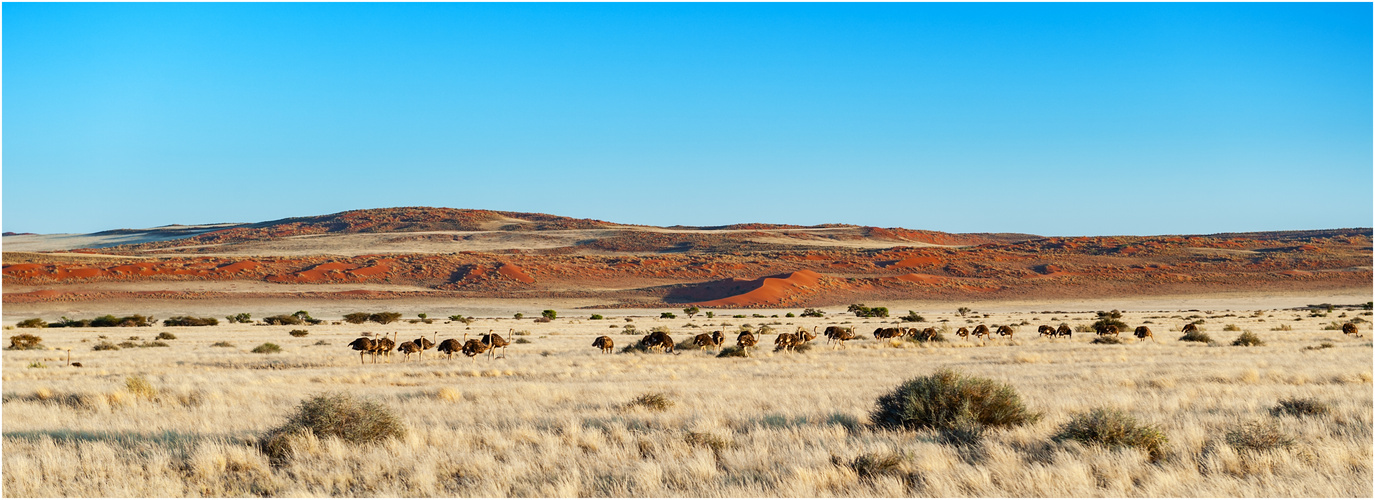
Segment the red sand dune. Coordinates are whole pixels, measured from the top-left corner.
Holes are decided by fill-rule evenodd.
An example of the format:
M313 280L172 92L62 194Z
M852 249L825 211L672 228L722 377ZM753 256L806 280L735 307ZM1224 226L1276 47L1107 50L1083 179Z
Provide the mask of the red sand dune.
M790 296L811 293L806 289L818 287L821 274L807 270L802 270L791 273L784 278L761 278L759 286L750 292L720 299L697 303L700 306L717 307L730 306L745 307L779 303Z
M893 264L891 267L912 267L938 265L944 261L940 258L928 256L921 256L917 257L910 257L899 261Z
M535 279L526 274L520 267L511 264L503 263L497 272L506 277L529 284L535 282Z
M909 282L927 284L938 284L946 281L946 278L941 277L928 274L910 273L894 277L895 279Z

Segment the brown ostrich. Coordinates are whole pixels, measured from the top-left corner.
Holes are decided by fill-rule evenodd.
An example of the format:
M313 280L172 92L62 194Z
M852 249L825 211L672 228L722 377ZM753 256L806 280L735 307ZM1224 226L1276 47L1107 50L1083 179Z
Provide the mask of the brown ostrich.
M374 347L372 351L373 355L385 355L390 363L391 361L392 352L396 346L395 340L383 336L382 338L374 339Z
M1010 325L1002 325L997 327L996 332L998 334L1001 336L1013 336L1014 330Z
M612 353L614 343L611 337L607 336L601 336L594 340L592 346L600 349L604 354L608 354Z
M779 333L775 340L775 352L782 350L791 350L799 343L797 337L791 333Z
M1055 335L1056 329L1048 325L1040 325L1037 330L1039 335L1038 336L1052 337L1052 339Z
M1185 325L1181 331L1183 333L1198 333L1198 328L1194 323L1190 323Z
M876 340L881 340L890 339L899 336L904 332L899 328L893 328L879 328L875 330L873 335Z
M991 337L989 328L983 324L978 324L972 332L972 335L977 338L986 338Z
M966 327L961 327L956 331L956 335L963 339L967 340L970 335L970 331Z
M421 337L412 341L416 346L416 347L420 349L419 353L419 357L423 360L423 351L429 349L434 348L435 344L433 341L426 339L423 334ZM437 332L435 332L437 339Z
M1148 327L1144 326L1138 326L1134 331L1134 335L1139 339L1143 340L1148 337L1155 341L1155 340L1151 331Z
M1342 325L1341 329L1343 333L1349 335L1353 335L1358 338L1362 336L1361 335L1357 326L1354 323L1348 322Z
M714 343L718 347L724 344L725 336L720 330L712 332L711 336Z
M359 337L347 345L354 350L359 351L360 355L360 364L364 364L363 358L366 353L372 353L375 348L375 343L374 339L363 337Z
M860 337L854 333L853 329L845 329L838 334L835 339L838 344L838 348L844 348L844 342L848 340L853 340Z
M502 348L502 358L506 357L506 348L509 344L508 341L498 334L494 334L490 329L488 334L484 335L481 339L481 342L489 346L492 350L490 356L495 357L495 348ZM508 331L508 335L513 335L514 330L513 328Z
M719 342L717 342L713 334L702 333L695 336L692 341L693 344L698 346L700 350L704 350L709 347L715 348L719 346ZM719 332L714 332L715 334L719 334Z
M748 354L748 349L757 345L757 339L751 332L745 331L739 334L737 338L737 345Z
M1057 337L1072 337L1073 330L1065 323L1061 323L1056 330L1055 333Z
M912 330L916 331L913 337L923 342L933 340L938 334L937 330L933 327L928 327L917 332L915 328Z
M485 353L490 347L486 344L476 339L468 339L466 333L465 333L463 345L462 349L462 353L475 361L475 356Z
M458 340L450 338L444 340L438 344L437 349L439 353L447 355L447 359L452 360L453 354L462 351L462 343Z
M649 350L659 350L665 353L673 353L675 345L674 341L667 333L661 332L653 332L641 339L639 344L645 347Z
M1107 326L1101 327L1096 331L1099 336L1106 336L1110 335L1115 337L1120 335L1120 331L1116 325L1105 325Z
M815 331L816 327L814 326L813 330L809 332L809 331L802 327L798 327L797 331L793 334L798 338L799 343L805 344L815 339L816 337Z
M853 328L848 328L836 326L828 326L824 332L824 334L828 339L827 343L837 340L843 333L848 334L853 338L854 338Z
M406 341L401 343L397 349L397 351L405 354L405 361L409 362L410 355L421 352L420 347L413 341Z

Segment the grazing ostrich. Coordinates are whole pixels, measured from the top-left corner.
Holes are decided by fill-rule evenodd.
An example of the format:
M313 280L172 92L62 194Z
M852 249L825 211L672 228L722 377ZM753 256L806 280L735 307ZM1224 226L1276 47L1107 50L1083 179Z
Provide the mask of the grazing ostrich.
M972 335L977 338L987 338L991 336L989 328L983 324L978 324L972 332Z
M438 352L447 355L447 359L452 360L453 354L462 351L462 344L458 340L450 338L452 339L446 339L438 344L437 349Z
M360 352L360 364L364 363L363 358L366 353L374 352L375 344L375 340L365 337L360 337L347 345L352 349ZM375 360L375 354L374 356L374 362Z
M1190 323L1185 325L1181 331L1183 333L1198 333L1198 328L1194 323Z
M854 339L853 328L846 328L832 325L834 326L829 326L825 329L824 334L828 339L827 343L837 340L843 333L848 334Z
M1134 335L1139 339L1143 340L1148 337L1155 341L1155 340L1151 331L1148 327L1144 326L1138 326L1134 331Z
M666 353L674 353L675 344L672 338L667 334L663 332L653 332L641 339L640 344L651 350L660 350Z
M695 345L699 346L699 349L704 350L709 347L715 348L720 345L713 334L702 333L695 336L692 341ZM715 334L719 334L721 332L714 332Z
M423 359L423 351L433 348L435 345L434 341L427 340L423 334L421 337L412 341L420 350L420 359L424 360ZM435 332L437 339L437 332Z
M506 357L506 348L509 344L509 342L498 334L493 334L489 329L489 334L485 335L481 338L481 342L487 345L492 349L491 356L495 359L495 348L502 348L502 358ZM508 331L508 335L513 335L514 330L513 328Z
M956 334L963 339L967 340L971 332L965 327L960 327L956 332Z
M1111 335L1115 337L1119 335L1120 331L1116 325L1105 325L1107 326L1101 327L1096 331L1099 336L1104 336Z
M594 340L592 346L600 349L604 354L608 354L612 353L614 343L611 337L607 336L601 336Z
M937 330L933 327L928 327L918 332L913 328L914 333L914 337L921 341L930 341L935 338L938 334Z
M1009 325L1002 325L997 327L996 332L998 334L1001 336L1012 336L1014 332L1013 328Z
M877 340L882 340L894 338L902 334L901 328L879 328L874 331L874 338Z
M782 350L789 350L796 346L799 343L797 337L791 333L779 333L775 340L775 352Z
M475 356L485 353L490 347L486 344L476 339L468 339L466 333L465 333L463 345L462 349L462 353L475 361Z
M793 334L799 339L799 343L803 344L807 343L816 338L815 329L817 328L814 326L813 330L809 332L805 328L799 327L797 331Z
M1060 324L1054 333L1058 337L1072 337L1073 330L1065 323Z
M1342 325L1341 329L1343 333L1349 335L1353 335L1358 338L1361 337L1358 327L1354 323L1348 322Z
M1037 328L1038 336L1052 337L1052 339L1055 335L1056 329L1048 325L1042 325Z
M744 331L739 334L737 338L737 345L748 354L748 348L757 345L757 339L753 334L747 331Z
M404 360L408 362L411 354L422 352L420 348L414 341L406 341L401 343L397 350L398 352L402 352L406 355Z

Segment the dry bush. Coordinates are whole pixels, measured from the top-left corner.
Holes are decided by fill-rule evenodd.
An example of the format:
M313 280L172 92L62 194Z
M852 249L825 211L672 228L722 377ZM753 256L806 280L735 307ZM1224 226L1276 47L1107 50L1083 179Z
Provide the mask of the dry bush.
M1227 433L1225 438L1227 443L1234 448L1239 450L1266 451L1278 448L1288 448L1294 445L1295 440L1272 422L1256 421L1234 427Z
M1207 334L1200 331L1196 331L1187 333L1179 338L1180 341L1195 342L1212 343L1213 341Z
M1316 416L1330 414L1330 405L1322 402L1314 398L1290 398L1279 400L1277 406L1271 409L1271 414L1275 416L1286 415L1290 415L1299 417L1306 416Z
M1118 337L1099 336L1089 343L1094 344L1102 344L1113 345L1122 344L1126 341Z
M972 425L995 427L1019 426L1035 422L1041 415L1028 411L1016 391L1011 386L988 379L967 376L950 369L941 369L933 375L911 379L877 400L876 405L870 416L872 422L881 427L893 428L951 430Z
M175 335L169 332L162 332L157 335L156 340L174 340L178 338Z
M108 341L102 341L98 343L93 345L92 348L95 351L116 351L120 349L119 347L112 343Z
M19 322L15 325L19 328L45 328L48 324L40 318L31 318Z
M260 345L251 350L251 352L256 353L264 354L271 353L277 353L282 351L281 347L276 344L268 342Z
M1224 326L1223 331L1242 331L1239 327L1234 324L1228 324Z
M1159 460L1163 455L1168 439L1160 430L1152 426L1139 424L1134 417L1120 410L1104 408L1097 408L1088 412L1076 414L1069 422L1061 426L1058 432L1051 438L1056 441L1072 440L1111 448L1120 447L1135 447L1147 450L1153 460Z
M831 463L836 466L851 469L862 478L870 479L882 476L893 476L903 474L904 457L896 453L868 453L862 454L850 461L846 461L837 456L831 456Z
M211 347L229 347L227 348L237 347L233 343L226 341L219 341L212 344L211 343Z
M1330 342L1324 342L1316 346L1308 346L1304 347L1304 350L1318 350L1331 348L1336 346Z
M1231 345L1236 346L1264 346L1265 344L1259 337L1249 331L1245 331L1233 341Z
M721 349L717 356L718 358L725 357L748 357L747 351L739 346L729 346Z
M294 329L289 331L289 335L293 337L303 337L308 335L310 333L306 330L302 329Z
M140 375L126 377L125 385L128 392L136 396L151 400L157 396L158 392L144 376Z
M377 442L390 438L400 438L406 435L399 418L393 410L381 404L356 398L347 393L335 393L315 396L302 402L284 425L268 432L260 441L261 450L279 465L290 455L290 442L293 437L310 434L317 438L335 437L352 444L361 444Z
M30 334L21 334L10 337L10 350L37 350L46 349L41 343L43 338Z
M641 407L653 411L664 411L675 404L667 395L660 393L645 393L633 399L625 405L625 409L632 409L636 407Z
M1270 331L1292 331L1292 327L1288 325L1284 324L1280 324L1278 327L1272 328L1271 327Z

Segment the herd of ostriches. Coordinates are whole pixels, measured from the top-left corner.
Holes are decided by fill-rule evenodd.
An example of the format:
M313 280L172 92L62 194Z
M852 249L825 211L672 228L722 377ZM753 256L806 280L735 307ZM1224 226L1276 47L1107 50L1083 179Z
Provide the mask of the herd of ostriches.
M392 352L404 353L408 362L413 353L423 358L423 351L437 347L438 351L451 359L454 353L461 353L471 358L486 353L493 359L497 348L502 349L503 357L510 342L490 330L479 338L469 339L466 332L463 339L445 339L437 344L424 336L397 344L394 333L390 339L386 335L377 338L361 337L350 343L349 347L360 352L360 363L364 362L364 355L372 354L375 364L379 355L390 356ZM935 328L881 327L873 331L873 338L880 341L895 338L909 338L919 341L938 340L939 334ZM809 331L800 326L795 333L779 333L775 339L775 351L791 350L816 339L818 326ZM641 338L636 345L643 351L673 353L676 343L666 332L656 331ZM971 330L961 327L954 333L966 341L971 336L980 339L990 338L992 333L1011 338L1015 332L1013 327L1004 324L992 331L982 323ZM821 335L826 336L828 344L834 342L837 348L843 348L846 341L860 338L853 327L827 326ZM720 331L695 335L690 342L700 349L719 348L725 342L725 334ZM1072 336L1073 330L1063 322L1058 328L1043 324L1037 328L1039 336L1055 338ZM756 334L747 330L737 334L736 345L745 355L759 343ZM592 346L607 354L613 353L614 341L609 335L595 338ZM1121 333L1115 325L1108 325L1095 331L1099 337L1117 336ZM1133 332L1138 339L1155 339L1150 329L1140 325ZM1360 336L1359 331L1353 323L1346 323L1341 327L1344 334ZM1181 331L1186 334L1197 332L1196 324L1188 323ZM513 328L507 335L515 333Z

